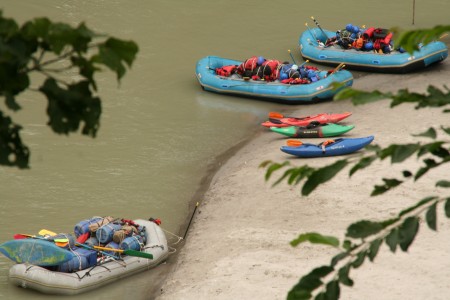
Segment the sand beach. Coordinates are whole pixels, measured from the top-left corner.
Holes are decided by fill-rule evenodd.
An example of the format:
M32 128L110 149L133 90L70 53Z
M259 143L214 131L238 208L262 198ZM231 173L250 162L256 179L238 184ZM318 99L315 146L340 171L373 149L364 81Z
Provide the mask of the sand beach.
M444 194L445 190L434 187L436 180L447 178L450 171L447 166L434 170L416 182L408 181L400 187L380 196L369 197L374 185L382 183L382 178L400 178L402 169L416 171L422 162L414 156L401 165L391 165L389 161L379 162L349 178L347 169L306 197L300 195L300 186L289 186L286 181L272 187L277 175L268 182L264 181L265 170L258 167L265 160L280 162L287 160L293 165L323 166L334 162L338 157L315 159L297 159L278 150L287 140L283 137L262 127L258 133L234 154L215 174L202 199L187 236L175 259L169 261L171 271L161 287L157 300L242 299L274 300L286 298L287 294L300 278L316 267L327 264L337 251L330 247L306 243L293 247L288 243L302 233L315 232L338 237L342 241L348 225L362 219L383 220L396 216L400 211L427 196ZM450 294L450 243L448 239L450 232L450 223L439 207L438 232L432 232L423 221L416 239L407 252L391 253L385 244L373 263L367 262L349 275L355 281L354 288L342 288L341 299L448 299ZM433 126L450 125L449 116L440 109L414 109L413 105L403 104L390 110L388 100L354 107L349 101L331 102L300 106L287 106L283 114L301 116L324 112L342 112L349 111L354 114L342 123L357 125L346 137L376 136L374 143L384 147L392 143L407 143L428 140L410 135L423 132ZM450 60L420 72L403 75L369 74L356 79L353 86L358 89L392 91L407 88L411 91L424 92L429 84L439 87L450 86ZM306 142L319 143L323 139L305 139Z

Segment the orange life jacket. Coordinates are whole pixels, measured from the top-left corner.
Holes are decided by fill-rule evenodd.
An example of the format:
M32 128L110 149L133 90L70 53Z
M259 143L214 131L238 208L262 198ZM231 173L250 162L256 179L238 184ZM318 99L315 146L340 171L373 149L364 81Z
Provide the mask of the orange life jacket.
M326 141L321 144L322 150L324 152L325 152L325 148L326 146L331 144L335 142L334 140L328 140Z
M357 39L352 43L352 47L356 49L361 49L363 47L364 43L364 39L363 38L359 38Z

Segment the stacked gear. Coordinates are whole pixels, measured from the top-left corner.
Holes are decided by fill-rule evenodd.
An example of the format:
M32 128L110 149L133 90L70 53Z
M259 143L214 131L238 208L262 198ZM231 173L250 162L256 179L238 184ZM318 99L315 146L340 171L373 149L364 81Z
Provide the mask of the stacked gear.
M327 41L326 45L329 46L336 43L345 49L354 49L364 51L375 51L379 53L389 54L393 48L393 43L392 38L393 34L386 29L371 27L366 29L362 29L357 26L348 23L345 28L337 31L335 37Z
M299 66L295 64L290 64L288 61L282 62L278 60L266 59L261 56L253 56L239 65L229 65L220 67L215 69L216 74L223 77L229 77L235 74L239 78L250 79L256 81L260 81L272 82L276 81L285 84L308 84L319 80L326 77L331 73L329 72L319 72L318 68L311 66L305 66L306 62Z

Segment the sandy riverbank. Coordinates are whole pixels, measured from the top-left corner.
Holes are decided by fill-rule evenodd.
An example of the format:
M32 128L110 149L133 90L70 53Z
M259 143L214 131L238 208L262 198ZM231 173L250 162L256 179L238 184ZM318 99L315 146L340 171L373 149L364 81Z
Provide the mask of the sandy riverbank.
M299 278L314 268L327 263L336 252L328 247L306 244L293 248L288 243L301 233L318 232L343 238L347 225L362 219L386 219L396 215L402 209L426 196L444 192L434 188L434 181L448 177L448 167L435 170L415 184L409 183L380 197L368 197L374 184L380 184L383 177L400 177L400 172L407 167L414 171L420 163L414 158L410 159L401 167L384 162L378 163L348 179L348 170L307 197L300 196L300 186L289 186L284 182L275 187L264 181L265 170L258 168L262 161L269 160L280 162L287 160L297 166L307 163L314 167L332 163L337 158L328 158L309 160L294 159L278 150L285 142L284 138L261 127L261 133L241 149L216 173L195 217L187 239L176 260L172 261L171 271L157 300L192 299L285 299L288 292L297 282ZM430 231L423 223L417 238L407 253L401 252L394 256L384 244L374 263L366 263L350 276L355 280L355 287L342 290L340 299L447 299L450 292L450 285L447 280L450 276L450 246L447 238L450 231L450 223L442 214L441 207L438 222L438 233ZM428 109L416 110L409 104L390 109L387 101L355 107L346 102L329 102L292 108L287 113L300 116L323 112L339 112L350 111L354 114L343 123L357 125L345 136L352 137L375 135L375 143L385 147L391 143L405 143L417 141L410 133L421 133L430 127L442 124L450 125L448 114L444 115L441 109ZM423 72L405 75L372 74L358 79L354 84L354 88L370 90L375 88L392 91L406 87L413 91L424 92L429 84L450 86L450 60ZM306 141L318 143L320 139Z

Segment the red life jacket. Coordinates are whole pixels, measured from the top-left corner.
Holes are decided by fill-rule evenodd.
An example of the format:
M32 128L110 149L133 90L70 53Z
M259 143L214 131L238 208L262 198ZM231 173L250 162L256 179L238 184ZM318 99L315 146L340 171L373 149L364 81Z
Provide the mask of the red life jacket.
M279 70L278 66L281 65L281 62L277 60L267 60L262 64L262 68L270 68L271 72L271 74L270 76L266 76L264 77L268 77L264 79L267 81L273 81L277 79L279 75ZM263 73L264 75L264 72Z
M393 35L393 33L388 33L384 38L376 39L374 42L374 49L378 50L384 48L382 47L387 46L389 45Z
M254 56L246 60L240 65L239 65L237 69L237 73L242 75L243 74L245 70L253 71L258 65L257 66L258 57Z
M224 66L220 68L216 68L215 71L217 75L227 77L231 76L236 71L237 67L238 66L232 65L228 65L230 66Z
M375 28L373 27L369 27L371 28L366 29L363 34L364 41L365 39L366 41L372 38L373 36L373 32L374 34Z
M307 79L303 78L289 78L281 81L281 83L286 84L306 84L310 83Z

